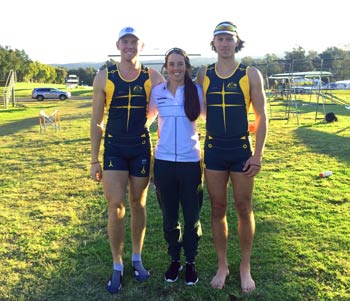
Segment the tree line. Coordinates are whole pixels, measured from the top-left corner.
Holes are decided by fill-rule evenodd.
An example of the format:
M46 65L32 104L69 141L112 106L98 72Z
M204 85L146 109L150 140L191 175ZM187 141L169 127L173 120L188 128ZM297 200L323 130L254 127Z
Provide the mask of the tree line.
M95 68L85 68L71 69L67 70L67 68L54 66L40 63L40 62L31 60L24 50L12 49L8 46L4 47L0 45L0 81L5 81L11 69L16 72L17 81L22 82L47 83L64 84L68 74L75 74L79 76L81 82L88 85L92 85L93 79L97 71Z
M249 57L242 58L242 63L255 66L260 70L266 79L272 74L285 73L301 72L314 71L331 72L334 76L329 80L334 81L350 79L350 51L341 49L336 47L331 47L320 53L313 51L307 52L300 46L290 51L291 52L286 51L284 57L280 58L274 54L268 54L260 59L256 59Z
M280 57L275 54L267 54L260 58L246 57L241 58L241 62L247 65L256 66L262 73L266 79L272 74L281 73L288 73L310 71L327 71L333 74L332 81L350 79L350 50L345 50L335 47L331 47L320 53L313 51L307 52L300 46L290 51L286 51L283 57ZM24 82L50 83L63 84L68 74L75 74L79 76L81 83L92 85L93 79L97 71L95 68L87 67L89 68L68 69L61 67L57 67L40 63L40 62L31 60L24 50L12 49L6 45L6 47L0 46L0 80L4 81L11 70L16 71L17 81ZM108 65L114 63L112 59L103 64L100 69L104 68ZM197 71L195 67L194 75Z

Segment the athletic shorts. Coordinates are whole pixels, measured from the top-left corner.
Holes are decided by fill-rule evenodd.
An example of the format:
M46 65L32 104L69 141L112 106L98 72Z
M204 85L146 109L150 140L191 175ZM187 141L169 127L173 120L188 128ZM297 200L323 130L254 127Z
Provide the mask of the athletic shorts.
M150 172L150 167L151 149L150 140L149 136L143 137L138 136L136 137L125 137L111 138L106 136L104 142L104 170L114 170L129 171L129 174L136 177L148 177Z
M222 171L239 172L243 172L243 168L246 162L252 155L250 139L248 135L244 135L240 137L224 137L226 138L218 137L206 136L204 150L204 167L207 169Z

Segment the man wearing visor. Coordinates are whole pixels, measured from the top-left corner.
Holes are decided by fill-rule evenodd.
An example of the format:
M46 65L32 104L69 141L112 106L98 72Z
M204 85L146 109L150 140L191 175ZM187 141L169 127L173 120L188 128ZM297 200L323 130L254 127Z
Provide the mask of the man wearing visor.
M213 238L216 251L218 264L217 271L211 282L213 288L222 289L229 274L229 265L227 259L228 225L226 213L228 205L227 194L229 180L233 189L233 198L238 218L238 235L241 253L240 274L242 292L249 292L255 290L255 284L250 271L250 262L255 226L252 201L254 178L261 170L263 152L267 133L267 120L262 76L257 69L240 64L235 58L235 53L242 49L244 42L239 37L236 26L231 22L225 21L218 24L213 33L213 38L210 44L212 48L217 54L217 62L201 68L197 76L197 80L203 87L206 105L206 136L204 150L204 163L206 183L211 202L211 221ZM253 148L250 140L248 114L251 107L255 117L255 144Z

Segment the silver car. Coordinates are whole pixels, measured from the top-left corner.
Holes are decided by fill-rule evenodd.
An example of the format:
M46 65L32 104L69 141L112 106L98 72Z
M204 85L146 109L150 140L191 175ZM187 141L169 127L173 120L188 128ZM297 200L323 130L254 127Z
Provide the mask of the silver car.
M37 99L38 101L42 101L45 99L54 99L65 100L71 97L71 93L66 91L62 91L55 88L34 88L32 92L32 97L33 99Z

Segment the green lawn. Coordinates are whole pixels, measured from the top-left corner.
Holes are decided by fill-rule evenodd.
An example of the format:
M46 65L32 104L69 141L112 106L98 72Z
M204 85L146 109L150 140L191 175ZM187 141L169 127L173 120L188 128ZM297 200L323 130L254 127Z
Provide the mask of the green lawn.
M228 254L231 274L223 290L211 289L209 283L216 270L216 258L210 230L210 206L206 191L202 214L203 235L196 260L200 281L193 287L185 287L182 274L178 282L171 284L163 282L163 275L169 262L163 237L161 213L156 200L153 186L150 187L147 206L148 213L147 230L143 255L144 264L151 270L151 278L147 282L139 283L131 277L131 246L129 229L126 236L124 285L121 294L111 297L105 290L105 285L111 271L112 263L106 231L106 208L101 185L94 183L89 176L90 149L89 126L91 111L91 92L86 98L62 101L26 101L5 110L0 107L0 281L0 300L18 301L163 300L350 300L349 234L350 230L350 111L339 105L326 104L325 109L336 113L339 122L327 124L315 119L316 105L305 100L298 102L299 125L296 120L296 115L292 112L289 120L271 120L262 170L257 178L254 198L256 222L256 231L252 260L252 273L257 285L256 291L246 295L240 292L238 269L240 261L236 227L237 221L232 201L229 208L230 238ZM49 113L58 108L61 115L61 130L57 132L50 126L45 133L39 133L38 114L42 109ZM332 169L332 177L319 179L319 172ZM273 106L274 114L285 114L277 108ZM126 225L131 220L127 210ZM350 95L343 95L346 100Z

